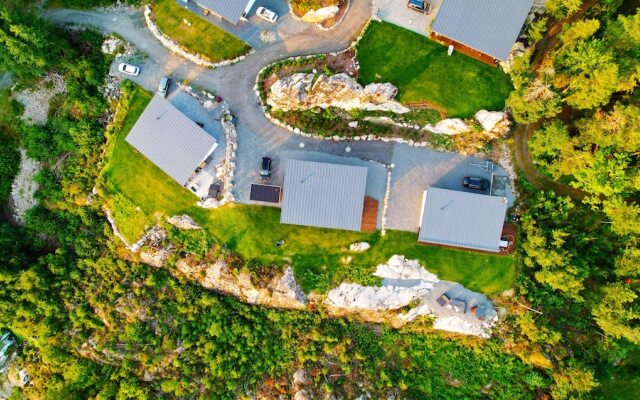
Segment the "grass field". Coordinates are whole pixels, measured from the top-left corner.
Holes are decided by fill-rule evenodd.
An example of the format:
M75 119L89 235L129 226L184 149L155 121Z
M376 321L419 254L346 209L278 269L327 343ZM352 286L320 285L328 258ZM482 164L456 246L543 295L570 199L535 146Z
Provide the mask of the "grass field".
M391 231L384 238L378 233L363 233L285 225L279 224L280 210L275 208L232 204L216 210L207 210L195 206L196 198L186 189L180 186L123 140L152 96L138 88L131 100L129 111L105 173L107 190L116 198L124 196L132 204L125 210L113 213L120 229L132 242L143 233L145 225L151 226L159 216L187 213L204 226L211 234L248 260L260 264L292 264L298 280L306 291L318 290L323 292L345 280L362 283L376 283L378 279L371 276L377 264L384 262L394 254L401 254L413 259L418 259L430 270L444 279L457 281L472 289L491 295L511 287L514 277L514 261L512 257L496 256L429 246L417 245L415 233ZM358 241L367 241L373 246L368 252L361 254L349 253L348 245ZM280 248L273 246L276 240L285 240L285 245ZM349 254L354 259L347 265L343 262ZM126 200L120 199L115 204L125 204Z
M360 64L359 81L363 84L375 82L391 82L399 88L398 100L404 103L428 101L439 104L447 109L449 117L469 117L481 109L500 110L504 108L505 100L512 88L510 78L499 68L492 67L469 57L456 52L451 56L447 56L447 48L421 35L388 23L372 21L364 36L357 46L357 57Z
M212 62L216 62L235 58L246 53L251 49L246 43L212 24L181 6L174 0L155 0L153 7L153 13L157 25L162 32L183 46L188 51L199 54ZM190 21L190 26L185 24L184 20Z

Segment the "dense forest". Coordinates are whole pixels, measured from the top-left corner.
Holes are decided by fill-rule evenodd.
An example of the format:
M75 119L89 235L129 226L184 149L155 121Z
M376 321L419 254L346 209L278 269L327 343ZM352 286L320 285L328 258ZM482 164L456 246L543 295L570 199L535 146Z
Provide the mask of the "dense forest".
M107 102L101 90L112 59L100 51L103 36L90 30L56 28L38 17L40 1L6 0L0 6L0 71L11 71L17 84L0 92L0 328L12 330L20 342L18 362L32 377L29 385L13 392L12 398L50 399L245 398L257 393L269 399L290 393L291 375L301 367L310 372L317 397L331 392L351 399L367 391L377 398L436 398L555 399L610 398L637 393L640 352L640 223L638 158L640 154L640 6L637 1L601 0L548 0L546 16L533 21L527 33L529 50L517 60L511 73L514 89L508 103L517 126L514 136L525 141L542 182L556 182L568 190L555 193L528 182L524 173L518 183L521 237L516 295L503 304L509 315L491 340L464 338L417 329L396 330L345 319L326 319L321 310L285 311L250 306L212 292L162 270L132 261L114 240L99 201L89 196L99 177L108 143L123 121L111 117L117 108L126 109L128 84L118 104ZM67 88L44 125L30 125L21 120L22 108L10 91L34 86L50 71L63 75ZM27 211L23 227L12 222L7 206L12 181L19 169L19 146L44 166L37 176L39 205ZM216 238L202 232L175 234L179 253L203 256L213 247L225 248ZM58 0L61 5L74 6L74 0ZM113 2L96 0L95 6Z

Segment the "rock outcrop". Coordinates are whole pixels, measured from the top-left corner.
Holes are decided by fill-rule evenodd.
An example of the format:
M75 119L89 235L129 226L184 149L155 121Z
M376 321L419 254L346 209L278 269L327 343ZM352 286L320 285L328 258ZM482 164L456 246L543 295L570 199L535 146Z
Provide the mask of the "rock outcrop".
M394 100L398 90L395 86L389 83L373 83L363 87L354 79L343 73L330 76L323 74L318 75L313 73L297 73L288 77L280 79L273 84L268 92L267 103L275 109L280 109L284 111L334 107L346 110L360 109L371 111L388 111L396 113L405 113L411 110Z
M432 133L446 135L457 135L468 131L471 129L463 120L458 118L452 119L445 119L440 121L434 126L429 124L425 126L426 130Z
M11 190L11 204L16 222L22 223L25 212L30 208L36 205L37 201L34 196L39 184L35 183L35 174L40 170L40 163L29 158L24 149L20 149L20 153L21 159L19 172L12 183Z
M338 6L332 5L334 6L329 6L317 9L318 10L312 10L308 11L305 15L300 18L302 21L312 23L319 23L325 21L325 20L333 17L337 14L339 10Z
M203 228L197 223L187 214L182 214L184 215L179 215L173 216L167 219L167 222L176 227L180 229L189 230L198 230Z
M201 263L193 264L186 259L181 259L176 264L177 270L189 278L199 282L203 287L233 296L244 302L270 307L290 309L306 309L307 300L306 296L295 280L292 268L288 266L282 275L273 278L263 287L257 286L253 283L249 274L230 270L225 261L221 259L213 263Z
M382 286L364 286L353 283L343 283L338 287L329 291L324 303L331 315L343 315L354 314L365 320L372 322L386 322L397 328L422 316L434 318L433 328L452 332L483 337L489 337L492 329L497 321L497 314L491 302L483 295L471 291L454 282L442 281L434 274L429 272L416 260L407 260L404 256L395 255L385 264L378 265L374 275L382 278Z
M504 133L508 132L510 127L510 123L506 113L498 111L494 111L480 110L475 114L475 118L480 124L485 132L489 132Z
M354 243L349 246L349 250L353 252L364 252L370 249L370 244L366 242L357 242L359 243Z

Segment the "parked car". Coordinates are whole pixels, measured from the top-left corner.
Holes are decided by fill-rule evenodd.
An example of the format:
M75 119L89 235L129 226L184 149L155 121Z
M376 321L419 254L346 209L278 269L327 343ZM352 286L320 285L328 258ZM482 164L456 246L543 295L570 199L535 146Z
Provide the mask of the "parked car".
M429 14L430 13L432 8L431 4L426 1L422 0L409 0L407 4L407 7L413 10L427 14Z
M272 161L271 158L267 157L263 157L260 171L260 175L262 180L266 180L270 179L271 175L271 165Z
M482 178L474 177L464 177L463 182L464 187L477 190L485 190L488 188L489 184L487 180Z
M133 76L137 76L140 72L140 68L134 65L126 63L120 63L118 67L118 70L122 73Z
M264 7L258 7L256 11L256 15L261 18L267 21L272 23L276 23L278 19L278 15L275 12L268 9Z
M168 92L169 87L171 83L171 79L165 76L161 78L158 89L158 94L159 94L164 97L166 97Z

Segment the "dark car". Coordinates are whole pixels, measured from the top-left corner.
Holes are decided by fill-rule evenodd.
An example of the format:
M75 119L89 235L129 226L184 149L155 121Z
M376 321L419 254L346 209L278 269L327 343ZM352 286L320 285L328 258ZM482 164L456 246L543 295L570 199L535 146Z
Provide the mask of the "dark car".
M431 4L426 1L422 0L409 0L407 4L407 7L413 10L427 14L431 13Z
M486 190L488 187L488 182L486 179L475 177L464 177L463 182L464 187L466 187L471 189L482 190Z
M266 180L270 179L271 175L271 165L272 161L271 158L267 157L263 157L260 171L260 175L262 180Z

